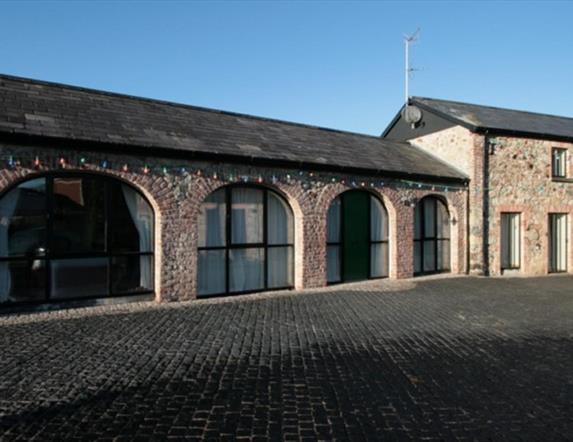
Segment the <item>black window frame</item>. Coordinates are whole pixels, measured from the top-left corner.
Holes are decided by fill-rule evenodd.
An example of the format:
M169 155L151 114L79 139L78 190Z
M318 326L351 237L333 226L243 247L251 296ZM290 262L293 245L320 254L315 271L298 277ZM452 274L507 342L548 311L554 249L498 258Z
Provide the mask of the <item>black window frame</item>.
M0 257L0 262L44 261L45 281L44 300L10 301L0 303L0 308L15 307L22 305L55 304L62 304L70 302L148 295L155 293L155 234L156 214L153 206L144 194L128 182L112 176L90 172L66 171L57 171L45 173L29 175L0 192L0 200L23 183L39 179L45 180L45 247L45 253L41 255L28 256L20 255ZM104 202L104 243L104 251L86 252L53 252L54 232L54 179L75 179L94 179L103 182ZM120 252L112 251L109 244L111 235L109 216L112 210L110 202L109 189L111 182L127 186L139 194L148 205L153 215L151 230L151 251L147 252L122 251ZM53 297L51 291L51 282L52 260L82 259L86 258L102 258L107 259L106 286L108 292L100 294L80 297ZM149 256L151 260L151 290L143 290L123 292L116 292L112 290L114 281L113 274L113 260L119 257Z
M568 174L568 148L553 147L552 149L551 162L552 178L558 178L560 179L567 178ZM563 174L560 174L557 167L556 161L558 154L562 154Z
M386 217L386 226L387 230L386 235L387 240L372 240L371 200L369 200L368 209L368 227L366 233L369 245L368 250L368 280L384 279L389 278L390 272L390 251L389 247L390 241L390 227L388 211L383 201L376 195L366 190L356 189L349 189L336 196L330 203L327 213L333 203L338 199L340 200L339 222L340 229L338 242L328 241L328 236L326 244L327 250L329 246L337 246L339 251L338 269L339 279L335 281L327 281L327 285L332 285L344 283L345 279L343 274L344 270L344 200L343 195L349 192L363 192L368 194L372 198L376 199L381 205ZM372 246L376 244L386 244L388 253L387 266L387 275L379 276L372 276ZM326 220L328 223L328 214Z
M413 259L416 260L415 249L416 242L420 244L420 271L414 271L414 276L418 276L438 274L451 272L451 225L448 225L449 233L449 238L443 238L438 235L439 230L438 225L438 204L442 204L448 216L447 222L449 223L450 215L447 204L439 197L433 195L429 195L419 200L416 205L420 211L420 237L417 239L415 238L416 220L414 215L414 225L413 235L414 249ZM425 218L425 200L432 200L434 203L434 231L433 236L427 236ZM433 242L435 270L424 271L424 267L425 241L432 241ZM447 266L443 268L439 268L438 263L439 249L438 244L442 244L442 248L444 243L447 243L449 260ZM414 260L414 270L416 268Z
M199 279L199 253L203 251L225 251L225 292L201 294L197 285L197 297L202 299L214 297L229 296L257 293L264 291L273 291L294 289L295 270L294 265L295 261L294 238L295 234L294 217L294 213L288 201L279 193L272 189L260 185L245 183L237 183L228 185L214 190L211 194L218 191L224 191L225 211L225 245L219 246L199 246L197 249L198 253L197 266L197 284ZM247 188L259 190L263 192L263 241L255 243L232 243L232 190L238 188ZM232 250L247 250L250 249L263 249L263 287L251 290L235 291L230 291L230 268L231 260L230 255ZM290 214L292 222L292 241L287 243L275 244L269 244L268 239L268 200L270 192L284 202ZM290 278L294 284L278 287L269 287L268 268L268 250L272 248L289 248L291 253L292 259L291 273Z

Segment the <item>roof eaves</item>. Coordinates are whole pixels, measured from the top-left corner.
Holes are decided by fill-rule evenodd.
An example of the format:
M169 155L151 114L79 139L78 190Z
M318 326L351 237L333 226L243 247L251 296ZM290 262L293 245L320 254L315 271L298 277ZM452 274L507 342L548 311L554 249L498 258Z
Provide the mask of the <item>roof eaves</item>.
M436 109L430 105L424 103L417 100L417 96L410 99L410 103L412 103L427 111L432 113L446 120L461 126L473 132L477 132L480 127L472 124L462 119L453 116L449 114Z
M402 106L396 115L395 115L386 128L385 128L380 137L384 139L387 135L397 123L401 117L405 104L402 105Z
M566 142L573 143L573 137L556 135L555 134L520 131L487 127L481 127L477 127L473 132L484 135L501 136L505 136L519 138L525 138L532 139L553 141L560 142Z
M12 131L0 132L0 139L11 142L29 144L39 144L49 148L56 144L61 147L79 150L91 150L117 153L116 149L124 149L133 154L140 154L150 157L157 157L187 159L227 161L234 163L243 163L248 162L259 165L271 165L275 167L284 167L289 168L298 167L308 169L355 174L381 175L392 178L418 179L431 182L467 183L468 179L464 176L446 176L369 168L353 167L274 158L227 154L215 152L182 150L178 148L168 148L160 146L141 146L113 142L97 141L78 138L71 139L55 137L44 135L36 135L24 134Z

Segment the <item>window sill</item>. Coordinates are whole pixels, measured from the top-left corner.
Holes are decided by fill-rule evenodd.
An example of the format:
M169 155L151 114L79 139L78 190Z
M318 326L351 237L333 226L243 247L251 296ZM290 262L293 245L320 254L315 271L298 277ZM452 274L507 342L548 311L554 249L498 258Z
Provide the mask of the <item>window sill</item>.
M568 183L573 183L573 178L563 177L553 177L551 178L553 182Z

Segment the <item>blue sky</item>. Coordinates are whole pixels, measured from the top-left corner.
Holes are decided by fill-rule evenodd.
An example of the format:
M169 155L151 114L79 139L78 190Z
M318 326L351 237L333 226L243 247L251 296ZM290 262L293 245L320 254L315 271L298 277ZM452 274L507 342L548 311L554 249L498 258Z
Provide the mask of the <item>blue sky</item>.
M492 2L365 2L353 1L277 2L91 1L0 1L0 72L5 73L234 111L378 135L403 103L403 34L421 28L421 38L412 51L412 63L421 70L413 77L411 94L573 116L573 2Z

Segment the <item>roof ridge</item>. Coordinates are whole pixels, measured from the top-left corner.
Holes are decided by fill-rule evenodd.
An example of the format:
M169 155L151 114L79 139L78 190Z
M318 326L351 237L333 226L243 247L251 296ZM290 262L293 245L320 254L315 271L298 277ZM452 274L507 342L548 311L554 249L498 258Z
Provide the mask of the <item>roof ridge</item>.
M415 96L410 97L413 101L420 100L424 100L444 102L458 104L473 106L491 109L497 110L517 112L521 113L525 113L538 116L545 116L555 118L561 118L571 120L573 120L573 117L566 116L553 114L516 109L500 107L498 106L485 105L467 102L427 97Z
M246 118L291 125L294 126L320 130L331 132L379 139L379 136L355 132L332 128L266 117L230 111L199 106L171 101L115 92L56 82L29 78L0 73L0 80L6 79L23 83L43 85L51 87L56 87L95 94L129 99L144 102L162 104L177 107L238 117Z

